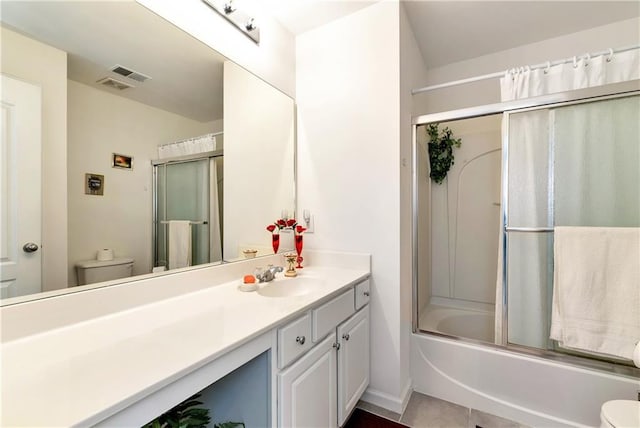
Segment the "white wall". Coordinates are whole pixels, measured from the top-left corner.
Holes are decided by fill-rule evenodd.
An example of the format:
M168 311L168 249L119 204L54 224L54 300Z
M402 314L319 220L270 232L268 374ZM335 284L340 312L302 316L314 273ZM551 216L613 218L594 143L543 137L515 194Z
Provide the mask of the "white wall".
M556 60L597 51L640 44L640 18L634 18L530 44L429 70L426 79L416 87L421 87L500 71L515 67L544 63L550 60ZM414 110L414 114L424 114L499 102L500 98L499 83L498 78L434 91L424 94L420 94L415 97L419 107Z
M399 3L384 1L298 36L296 41L298 118L298 208L309 208L315 217L315 233L305 235L305 247L372 253L372 270L371 381L365 399L400 412L408 379L408 348L403 334L408 333L406 322L408 315L401 314L400 271L400 72Z
M42 156L43 162L42 205L43 209L42 232L42 292L67 287L67 178L66 174L67 158L66 152L67 122L66 100L67 96L67 53L21 35L5 28L0 28L0 35L2 46L2 72L42 87Z
M236 63L265 80L291 97L295 97L295 69L296 65L295 50L295 38L279 23L269 16L256 16L256 21L260 25L261 43L257 45L204 3L199 0L182 1L168 0L135 0L192 35Z
M293 100L231 61L226 61L224 65L224 127L225 131L224 176L224 239L223 252L225 261L243 257L238 248L250 247L258 250L260 255L271 254L271 235L265 228L280 217L283 209L292 214L295 206L294 184L295 108ZM281 233L279 252L293 249L293 235Z
M412 175L413 141L411 124L412 114L415 108L411 90L425 80L427 71L415 37L412 31L405 11L404 4L401 3L400 12L400 177L400 285L401 300L400 302L401 344L399 351L401 356L400 379L405 382L410 382L410 365L409 360L410 338L412 319L412 302L413 298L412 287L413 276L412 266L413 244L412 227L413 214L412 207L412 187L413 179ZM418 245L426 243L418 241Z
M97 249L110 248L114 250L116 257L134 257L134 275L150 272L152 261L152 167L150 161L157 158L157 146L181 139L219 131L220 122L199 122L69 80L68 85L68 195L69 221L69 254L68 273L70 285L78 284L74 266L78 261L95 259ZM104 196L86 195L84 191L85 172L105 175ZM111 157L113 152L133 156L133 170L111 168Z

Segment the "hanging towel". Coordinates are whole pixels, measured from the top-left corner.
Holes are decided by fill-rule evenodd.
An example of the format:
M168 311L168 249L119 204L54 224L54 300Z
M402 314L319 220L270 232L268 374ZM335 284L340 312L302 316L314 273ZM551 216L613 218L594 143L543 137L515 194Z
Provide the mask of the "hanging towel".
M629 359L632 359L634 349L640 338L640 228L555 227L554 232L554 283L552 309L551 339L557 340L561 346Z
M191 245L191 232L190 221L171 220L169 223L169 264L168 268L171 269L186 267L191 265L192 250Z

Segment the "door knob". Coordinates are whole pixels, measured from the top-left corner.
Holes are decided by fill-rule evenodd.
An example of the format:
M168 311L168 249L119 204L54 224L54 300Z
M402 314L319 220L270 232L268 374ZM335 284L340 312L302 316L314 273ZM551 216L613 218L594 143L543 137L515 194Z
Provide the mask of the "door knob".
M23 249L24 252L29 253L36 252L39 248L37 244L31 242L27 242L29 243L24 244Z

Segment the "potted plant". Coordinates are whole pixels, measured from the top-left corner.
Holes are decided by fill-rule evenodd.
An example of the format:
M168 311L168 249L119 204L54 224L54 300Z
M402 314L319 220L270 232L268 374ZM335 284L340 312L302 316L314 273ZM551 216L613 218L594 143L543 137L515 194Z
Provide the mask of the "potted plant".
M461 139L457 139L453 137L453 132L446 126L441 132L439 132L437 123L427 125L427 132L429 136L428 149L430 164L430 176L437 184L441 184L446 177L449 170L454 163L453 147L459 148L461 145Z
M197 393L158 417L144 426L143 428L206 428L210 422L209 409L198 407L204 403L198 400L201 394ZM240 422L221 422L223 423L214 424L214 428L232 428L245 427L244 423Z

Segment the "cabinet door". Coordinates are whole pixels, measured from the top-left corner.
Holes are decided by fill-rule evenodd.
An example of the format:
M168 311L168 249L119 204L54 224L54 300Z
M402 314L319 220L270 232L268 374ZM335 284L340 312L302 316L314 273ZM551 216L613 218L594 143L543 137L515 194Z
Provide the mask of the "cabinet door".
M342 426L369 384L369 346L370 342L369 331L369 305L367 305L348 320L338 327L337 332L340 345L338 356L338 424Z
M334 346L337 340L334 333L321 342L299 360L288 368L278 374L278 426L283 427L317 427L321 428L336 427L337 417L336 406L337 402L336 393L336 370L337 358Z

